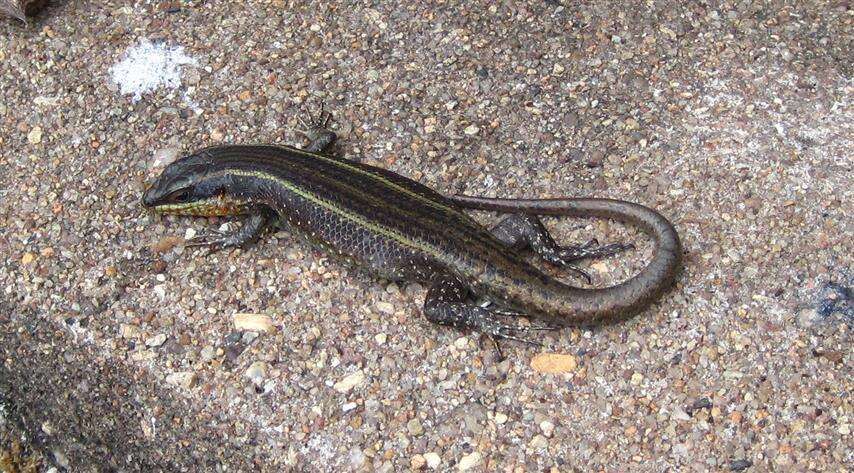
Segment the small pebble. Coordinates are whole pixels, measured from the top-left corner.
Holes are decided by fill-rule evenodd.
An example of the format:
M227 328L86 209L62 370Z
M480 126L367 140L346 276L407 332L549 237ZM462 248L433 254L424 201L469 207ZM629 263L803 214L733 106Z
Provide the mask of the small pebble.
M39 144L42 140L43 132L42 127L36 126L29 132L27 136L27 140L32 144Z
M151 168L159 168L167 166L176 160L179 153L179 149L174 147L169 147L167 148L161 148L154 151L151 163Z
M419 419L413 417L407 424L407 429L410 435L415 436L421 436L424 432L422 425Z
M247 368L244 374L249 379L256 384L261 384L266 376L267 372L267 363L260 361L255 361Z
M428 452L423 455L426 461L428 467L434 470L438 468L441 463L441 457L437 453L433 452Z
M577 360L575 356L567 354L549 353L542 353L535 356L531 361L530 365L533 370L541 373L556 374L567 373L576 369L577 365Z
M416 454L411 458L410 463L410 467L414 470L421 470L428 464L424 456L420 454Z
M344 377L333 385L334 390L340 393L346 393L350 391L361 384L365 381L365 374L361 369Z
M185 389L191 389L195 384L197 379L197 375L193 372L189 371L185 371L179 372L172 373L166 376L166 381L167 383L181 387Z
M482 455L478 452L474 452L470 454L463 456L460 460L458 464L458 471L467 471L478 466L482 463Z
M540 428L545 436L545 437L550 438L551 438L554 432L555 426L551 421L545 420L540 423Z
M382 301L381 301L376 304L378 310L383 313L388 314L394 314L394 306L390 303Z
M249 313L237 313L233 315L233 324L236 330L241 330L259 332L271 332L275 330L273 323L272 318L266 315Z
M540 450L545 450L548 446L548 440L543 435L537 434L533 438L530 444L533 449Z
M149 347L157 347L161 346L165 342L167 338L167 334L159 334L145 340L145 345Z

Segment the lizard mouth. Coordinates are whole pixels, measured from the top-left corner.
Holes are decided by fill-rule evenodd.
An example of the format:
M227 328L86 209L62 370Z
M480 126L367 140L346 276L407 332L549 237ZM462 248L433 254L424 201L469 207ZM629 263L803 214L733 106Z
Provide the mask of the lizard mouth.
M245 206L242 202L223 196L212 197L212 198L196 200L187 202L152 201L147 204L144 199L143 204L155 212L161 214L204 216L232 216L244 213Z
M156 206L158 200L156 196L153 191L154 191L154 186L150 186L144 193L142 197L142 205L147 208L152 208Z

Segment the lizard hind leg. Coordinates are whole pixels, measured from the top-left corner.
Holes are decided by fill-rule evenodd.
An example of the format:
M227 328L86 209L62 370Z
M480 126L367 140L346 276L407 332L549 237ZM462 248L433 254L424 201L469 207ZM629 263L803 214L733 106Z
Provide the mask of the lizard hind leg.
M592 240L585 245L577 246L573 245L563 246L558 245L537 216L526 214L513 214L504 219L491 230L494 236L509 246L520 250L530 248L544 260L556 266L570 270L578 274L590 283L592 279L587 272L572 264L573 261L591 258L599 258L612 255L633 248L633 244L623 244L617 243L599 246L597 240Z
M472 302L469 288L458 278L448 275L434 278L434 282L428 291L424 306L424 312L428 320L441 325L452 326L458 329L470 329L485 334L495 341L499 339L510 339L537 346L542 346L539 342L516 334L520 332L525 332L557 329L557 326L545 325L533 325L525 326L517 324L506 324L501 319L501 315L524 315L516 312L511 313L486 305L478 305Z

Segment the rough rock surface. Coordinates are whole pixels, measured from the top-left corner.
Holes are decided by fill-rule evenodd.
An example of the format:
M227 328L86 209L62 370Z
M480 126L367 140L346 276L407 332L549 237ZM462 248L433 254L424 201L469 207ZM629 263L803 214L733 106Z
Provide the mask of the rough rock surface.
M35 462L42 468L196 471L375 470L425 469L483 471L842 471L852 465L852 257L852 9L847 1L606 2L404 2L202 2L182 2L55 2L30 26L0 20L0 394L0 462ZM505 342L506 361L497 362L488 340L429 324L420 314L424 287L386 283L341 265L282 231L249 248L208 255L183 246L183 237L227 222L153 217L139 208L140 193L165 161L194 148L219 143L298 143L299 114L322 103L335 113L341 140L335 152L397 171L445 192L534 197L565 195L615 197L652 205L675 222L686 248L685 269L675 290L628 323L550 333L542 350ZM635 241L640 250L590 264L597 285L616 284L640 268L652 249L638 232L606 221L548 221L562 241ZM115 66L144 41L182 50L180 78L134 99L115 83ZM268 315L276 329L266 332L237 331L232 320L237 312ZM540 352L563 354L561 367L544 373L531 367Z

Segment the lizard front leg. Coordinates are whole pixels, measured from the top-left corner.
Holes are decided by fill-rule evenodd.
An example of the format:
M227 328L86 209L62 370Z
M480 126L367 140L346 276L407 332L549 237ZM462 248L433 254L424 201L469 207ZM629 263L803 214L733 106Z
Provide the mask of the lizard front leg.
M310 143L303 150L315 153L321 153L327 151L337 138L337 134L330 130L328 126L333 115L325 110L322 104L320 111L316 117L312 117L309 113L307 120L299 119L305 130L297 130L298 133L309 139Z
M202 235L197 236L188 240L187 246L191 247L196 246L206 246L210 248L212 252L218 250L230 247L239 247L255 241L270 225L272 220L270 214L265 211L260 211L259 213L253 214L245 219L240 229L230 233L225 233L218 231L209 231Z

